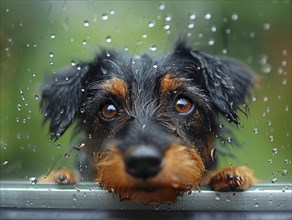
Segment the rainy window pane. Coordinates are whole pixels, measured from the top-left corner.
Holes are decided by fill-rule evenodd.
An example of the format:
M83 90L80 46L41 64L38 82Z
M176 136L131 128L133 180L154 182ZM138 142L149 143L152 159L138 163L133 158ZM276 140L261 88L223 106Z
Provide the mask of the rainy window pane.
M185 36L192 44L193 48L206 51L213 54L232 57L241 61L250 67L258 78L258 83L249 100L249 116L240 113L241 125L239 129L232 127L233 136L228 137L226 143L216 143L230 149L236 157L222 157L219 164L221 168L230 165L246 165L254 169L256 176L265 183L284 183L291 182L291 22L291 1L285 1L160 1L102 1L1 1L1 127L0 149L1 153L1 180L18 180L29 181L47 174L53 169L63 166L74 167L74 160L78 152L73 148L81 137L72 138L72 127L58 141L50 140L48 123L43 124L43 117L39 109L40 101L40 88L44 79L65 67L78 66L78 62L92 59L101 46L120 49L129 55L145 53L156 56L162 55L170 50L177 36ZM239 146L234 143L235 138Z

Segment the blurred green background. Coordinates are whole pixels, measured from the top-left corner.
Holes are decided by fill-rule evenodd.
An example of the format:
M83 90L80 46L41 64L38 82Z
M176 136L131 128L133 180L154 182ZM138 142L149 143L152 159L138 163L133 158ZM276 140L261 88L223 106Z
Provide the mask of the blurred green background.
M50 142L47 124L42 126L42 116L39 109L39 89L42 82L47 76L78 61L92 59L100 45L112 48L121 48L130 55L146 52L157 56L169 51L175 39L179 36L186 36L193 42L194 48L202 49L214 54L230 56L246 62L260 79L259 85L252 95L250 102L250 114L248 118L242 115L242 128L233 130L242 147L231 147L237 159L226 157L221 159L220 165L247 165L253 168L257 176L264 182L276 182L280 183L291 182L291 1L120 1L1 1L1 136L0 141L1 163L1 179L26 179L46 174L52 167L72 165L77 152L73 150L70 131L56 142Z

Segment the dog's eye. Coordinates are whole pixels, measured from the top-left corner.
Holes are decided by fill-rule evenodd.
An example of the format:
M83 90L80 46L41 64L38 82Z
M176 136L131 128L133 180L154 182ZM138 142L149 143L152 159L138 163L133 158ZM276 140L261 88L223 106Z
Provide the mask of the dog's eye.
M185 97L179 97L175 100L174 107L175 111L178 113L189 113L193 108L193 104L191 100Z
M112 103L111 102L109 103L104 104L101 108L100 113L103 118L108 120L114 118L117 114L117 110L116 106Z

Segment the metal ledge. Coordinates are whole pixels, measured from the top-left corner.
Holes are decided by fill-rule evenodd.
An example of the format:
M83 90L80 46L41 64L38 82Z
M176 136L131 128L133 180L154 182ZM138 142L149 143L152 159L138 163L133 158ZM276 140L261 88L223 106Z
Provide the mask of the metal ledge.
M75 209L114 210L161 210L218 211L291 211L292 191L292 184L283 185L277 184L270 184L256 185L244 192L217 192L211 191L204 186L201 191L193 190L190 194L186 194L179 196L176 202L171 204L163 204L152 206L137 203L129 201L124 201L120 202L119 197L99 188L98 184L90 183L82 183L75 186L63 186L52 184L37 184L33 185L28 183L11 181L0 181L1 200L0 209L14 208L29 209L44 209L48 208L57 209Z

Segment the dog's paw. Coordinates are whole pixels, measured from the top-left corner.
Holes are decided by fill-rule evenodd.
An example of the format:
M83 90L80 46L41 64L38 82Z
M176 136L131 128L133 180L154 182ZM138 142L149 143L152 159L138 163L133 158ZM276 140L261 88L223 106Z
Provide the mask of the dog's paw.
M211 178L209 184L212 190L219 191L244 191L247 189L256 182L256 178L253 175L253 170L245 166L233 167L231 166L218 172L213 176Z
M59 169L53 170L47 176L43 176L39 178L39 182L46 183L55 183L63 185L66 184L76 184L78 179L77 174L72 170L64 167Z

